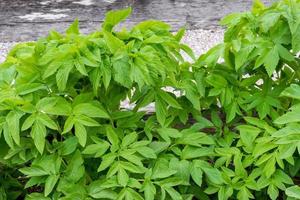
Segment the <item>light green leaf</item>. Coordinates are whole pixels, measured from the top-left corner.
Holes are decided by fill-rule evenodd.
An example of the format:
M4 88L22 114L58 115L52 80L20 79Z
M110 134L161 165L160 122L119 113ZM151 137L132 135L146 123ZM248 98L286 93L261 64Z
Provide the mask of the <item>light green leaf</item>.
M224 183L224 181L220 172L220 171L215 168L202 167L202 169L205 174L209 180L213 183L218 185Z
M191 170L191 176L195 183L196 183L200 188L202 184L203 172L199 166L193 165L192 169Z
M9 133L14 141L17 145L20 145L20 130L19 122L21 115L15 111L12 111L8 113L6 117L6 120L9 131Z
M261 27L264 33L265 32L269 31L269 29L275 25L279 19L281 15L279 12L269 12L267 13L266 14L262 16L261 21Z
M145 180L145 181L142 187L142 191L144 191L145 200L154 200L156 192L156 189L153 183L149 180Z
M114 146L118 146L119 144L119 138L117 134L111 126L107 126L106 131L107 137L110 143Z
M116 25L127 18L131 13L131 7L128 7L128 8L121 10L107 12L105 18L103 25L102 23L102 28L106 30L107 31L112 31L115 25Z
M164 188L171 197L173 200L183 200L183 199L179 192L174 189L175 188L169 187L165 187L167 188Z
M74 114L77 115L85 115L89 117L101 118L105 118L109 119L109 115L107 113L100 105L98 106L95 105L91 103L83 103L76 105L73 110Z
M243 143L247 146L251 146L253 143L255 139L261 131L260 129L253 126L247 125L241 125L236 128L240 131L240 133L241 139Z
M118 171L117 180L118 178L118 183L123 187L125 187L127 184L129 180L129 177L125 170L123 168L119 168Z
M40 154L44 154L43 153L45 145L46 129L45 125L38 121L36 121L33 126L31 131L31 135L34 141L34 143L37 149L40 153Z
M68 63L64 64L60 69L59 68L56 74L56 78L57 86L60 91L64 91L66 89L68 78L70 73L73 68L73 67L72 63Z
M156 116L159 123L163 126L164 126L167 115L167 112L166 107L167 107L163 101L160 97L156 97L155 102L155 106Z
M269 76L271 76L275 70L278 64L279 60L279 55L276 48L272 48L267 54L264 60L264 64L267 72Z
M48 172L47 172L43 169L41 167L35 166L30 166L32 167L27 167L19 169L19 171L27 176L32 177L43 176L48 175Z
M66 31L66 33L70 35L70 34L74 34L78 35L79 33L79 23L78 19L75 19L75 20L69 27Z
M289 197L296 198L296 199L300 199L300 187L296 185L291 187L290 187L285 190L285 194Z
M144 146L142 147L138 147L137 149L138 153L139 153L146 158L155 159L157 158L156 154L154 150L148 147Z
M158 89L157 93L166 103L175 108L182 109L181 105L180 105L172 95L167 92L159 90Z
M71 137L67 139L64 141L63 142L61 148L61 155L68 155L72 153L76 150L78 144L78 140L77 137L73 137L75 136Z
M125 45L123 41L119 39L111 33L110 33L106 31L103 32L104 38L111 53L114 54L120 49L124 47L125 47Z
M85 146L87 138L87 132L85 128L82 124L78 123L76 123L74 124L75 130L75 134L78 139L79 144L83 147Z
M111 153L107 154L102 157L102 161L97 171L100 172L106 169L107 168L115 161L116 155L115 155Z
M48 115L42 113L37 116L37 120L38 120L44 125L49 128L54 130L58 130L58 126L55 121L48 116Z
M300 86L296 84L291 84L290 87L287 88L279 95L282 96L288 97L300 100Z
M45 188L44 192L45 196L48 196L52 191L59 178L59 175L50 175L46 180L45 184Z
M293 110L277 118L274 122L274 123L279 124L285 124L295 122L300 122L300 109L297 109Z

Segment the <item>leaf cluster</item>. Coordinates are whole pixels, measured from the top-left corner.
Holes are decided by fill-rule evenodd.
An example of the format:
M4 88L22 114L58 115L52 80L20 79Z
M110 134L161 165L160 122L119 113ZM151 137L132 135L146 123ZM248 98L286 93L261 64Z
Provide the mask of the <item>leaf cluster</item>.
M300 0L282 0L266 8L259 0L255 0L251 12L230 14L221 21L222 25L227 26L223 42L197 58L188 46L179 42L184 34L183 28L175 34L171 33L169 24L152 20L140 22L129 30L124 28L118 31L114 27L130 15L131 8L108 12L101 29L86 35L80 33L78 19L63 34L53 31L46 37L34 42L18 44L10 52L5 62L0 65L0 199L53 200L87 200L98 199L139 200L237 199L300 199L299 181L300 159L300 84ZM156 110L150 114L145 108L154 104ZM123 106L124 102L130 103L130 109Z

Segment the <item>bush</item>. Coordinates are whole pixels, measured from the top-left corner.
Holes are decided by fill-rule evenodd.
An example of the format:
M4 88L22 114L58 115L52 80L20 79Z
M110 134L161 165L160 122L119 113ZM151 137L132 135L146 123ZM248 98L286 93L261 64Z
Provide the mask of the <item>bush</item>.
M47 38L32 42L19 44L13 48L0 68L0 199L54 200L121 199L131 200L146 199L184 199L296 199L300 198L299 178L300 160L299 156L300 148L300 84L300 60L297 54L300 50L300 0L280 1L267 8L256 0L251 12L229 15L222 20L222 24L227 26L224 42L196 59L191 49L180 42L184 29L173 35L168 24L157 21L143 21L129 30L114 31L114 27L131 13L130 9L108 12L101 30L85 35L79 33L78 21L74 22L63 35L52 31ZM144 112L144 108L152 103L156 105L154 113ZM133 109L122 108L122 101L128 101ZM192 63L186 60L188 54Z

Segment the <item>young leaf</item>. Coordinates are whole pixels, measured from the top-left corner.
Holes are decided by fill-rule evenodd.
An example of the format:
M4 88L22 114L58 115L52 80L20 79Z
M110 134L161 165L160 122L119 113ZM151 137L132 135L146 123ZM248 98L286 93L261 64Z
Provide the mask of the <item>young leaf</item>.
M75 130L75 134L78 139L79 144L83 147L85 146L87 138L87 132L85 128L82 124L78 123L76 123L74 124Z
M132 11L130 7L127 8L122 10L114 11L107 12L105 18L103 25L102 23L102 28L106 30L107 31L112 31L115 25L116 25L127 18L131 13L131 11Z

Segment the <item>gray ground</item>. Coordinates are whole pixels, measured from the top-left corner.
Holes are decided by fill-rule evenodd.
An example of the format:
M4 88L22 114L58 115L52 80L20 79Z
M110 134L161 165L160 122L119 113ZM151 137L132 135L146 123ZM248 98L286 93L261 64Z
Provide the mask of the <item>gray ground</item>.
M23 41L34 40L47 34L50 29L63 30L77 17L80 21L82 32L89 32L97 28L103 20L106 12L113 9L118 9L130 6L134 9L132 15L125 23L126 26L131 26L136 23L148 19L153 19L162 20L172 25L174 31L181 27L186 27L191 30L200 29L211 30L215 30L219 28L218 23L221 18L229 13L244 11L251 8L252 0L0 0L0 42ZM268 4L276 0L261 0Z

